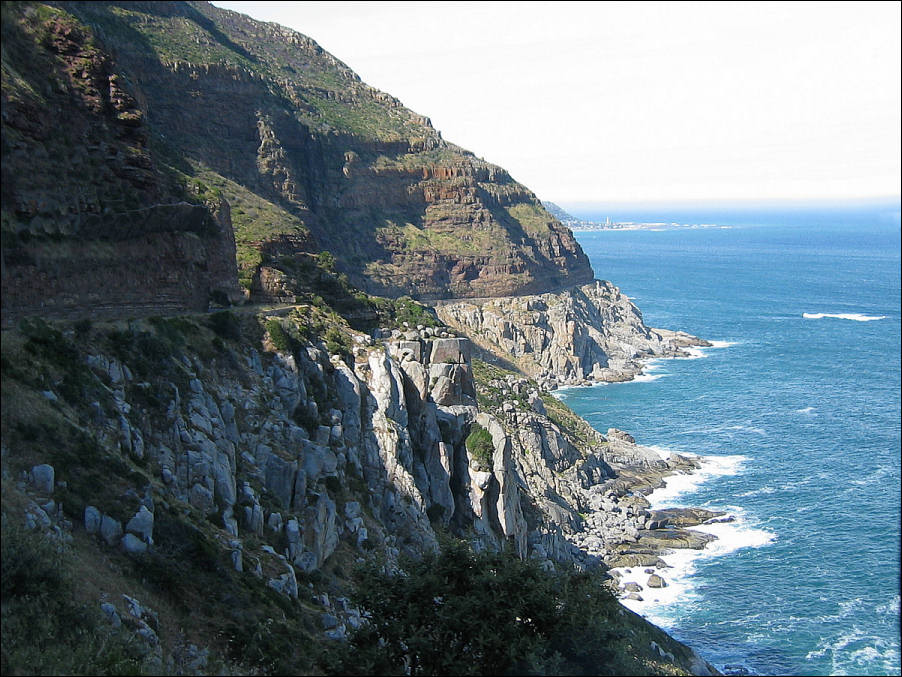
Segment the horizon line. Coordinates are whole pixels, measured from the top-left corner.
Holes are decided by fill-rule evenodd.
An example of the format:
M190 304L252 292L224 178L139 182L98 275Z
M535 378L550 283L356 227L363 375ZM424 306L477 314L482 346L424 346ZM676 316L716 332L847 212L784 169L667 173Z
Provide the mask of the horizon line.
M885 195L883 196L836 198L825 197L821 198L737 198L691 199L669 200L665 199L633 200L541 200L573 209L596 208L625 209L664 209L709 207L722 208L726 207L735 208L798 207L838 207L898 205L902 204L902 195Z

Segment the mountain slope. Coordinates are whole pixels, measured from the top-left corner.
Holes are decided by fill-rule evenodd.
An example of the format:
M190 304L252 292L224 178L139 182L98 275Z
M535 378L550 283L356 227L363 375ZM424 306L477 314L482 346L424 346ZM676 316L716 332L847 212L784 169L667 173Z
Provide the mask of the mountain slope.
M130 211L185 201L208 206L207 211L230 216L237 243L238 276L247 294L259 300L291 297L301 288L293 271L305 253L329 250L353 284L372 293L438 298L492 296L533 292L590 281L592 268L570 232L544 210L534 195L500 169L443 140L427 119L404 108L397 100L362 83L352 71L305 36L202 3L132 2L11 6L4 12L3 96L4 174L4 248L21 252L3 263L19 281L15 298L27 293L28 281L40 282L52 266L41 261L26 270L16 266L37 256L28 239L98 240L97 230L115 228L119 241L166 228L156 218L134 224ZM96 256L92 271L131 267L129 252L123 262ZM67 295L64 283L40 286L39 295L49 300ZM70 133L51 133L71 126L53 112L74 110L78 124ZM161 284L152 277L136 284L151 300ZM180 221L176 229L197 232L197 227ZM207 261L224 259L211 251L200 257ZM47 177L36 183L21 180L25 175ZM46 70L55 72L53 85L46 84ZM128 238L120 222L129 221Z
M608 282L575 287L593 274L571 233L505 172L442 140L427 120L371 88L305 36L199 3L3 3L2 454L3 631L0 670L5 673L294 674L411 673L422 658L480 673L710 674L711 668L688 648L619 605L604 563L655 564L663 522L641 495L692 465L684 459L663 462L621 430L600 435L547 392L558 384L632 376L640 358L679 353L673 337L646 328L637 309ZM352 287L383 293L476 297L434 311L408 298L377 298ZM240 302L239 282L250 299L287 302L212 312L210 305ZM380 583L357 570L368 559ZM436 622L427 642L419 618Z

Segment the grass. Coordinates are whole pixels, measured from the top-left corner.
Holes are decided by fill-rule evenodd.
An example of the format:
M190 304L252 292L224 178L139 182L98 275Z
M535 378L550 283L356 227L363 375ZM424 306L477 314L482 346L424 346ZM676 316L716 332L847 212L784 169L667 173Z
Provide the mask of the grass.
M509 215L514 219L520 223L526 233L532 236L547 236L550 231L549 225L552 221L552 217L540 205L529 202L521 202L505 208Z
M74 577L75 554L59 541L37 532L30 532L11 524L11 519L4 515L2 522L2 624L3 628L0 670L3 674L153 674L154 668L146 659L140 643L124 628L116 632L101 615L99 606L79 598L79 581Z
M527 379L526 390L536 390L545 407L547 418L558 427L567 440L575 447L585 453L603 444L600 434L566 405L548 392L542 390L534 381ZM479 359L472 359L473 374L477 389L477 400L481 409L485 411L496 411L502 401L511 401L520 411L528 411L532 409L525 397L509 390L506 395L502 395L502 388L492 384L493 380L505 382L509 376L514 376L518 379L523 379L521 375Z
M249 289L253 278L259 267L264 261L261 244L285 235L304 241L310 238L310 232L301 218L280 205L253 192L244 186L221 175L199 162L192 162L193 176L182 175L186 185L196 181L210 194L217 193L227 200L231 208L231 218L235 234L239 281L242 286Z
M582 418L575 413L565 404L547 392L540 392L540 396L545 407L547 416L564 434L575 447L582 450L596 448L602 445L601 435Z

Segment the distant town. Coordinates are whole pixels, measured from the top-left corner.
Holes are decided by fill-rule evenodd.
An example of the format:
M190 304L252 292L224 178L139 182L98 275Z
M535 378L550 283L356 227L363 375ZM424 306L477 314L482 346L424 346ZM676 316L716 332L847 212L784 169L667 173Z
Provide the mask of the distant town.
M674 222L636 222L614 221L609 217L605 218L604 222L589 221L577 218L567 212L553 202L541 201L546 210L572 231L624 230L655 230L669 228L704 228L719 227L724 228L730 226L719 226L715 224L685 224Z

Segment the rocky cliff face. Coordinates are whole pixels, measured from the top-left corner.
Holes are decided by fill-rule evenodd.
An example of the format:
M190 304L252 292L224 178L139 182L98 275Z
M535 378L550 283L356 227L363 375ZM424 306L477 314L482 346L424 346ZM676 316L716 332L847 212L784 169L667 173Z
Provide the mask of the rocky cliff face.
M364 621L343 597L352 565L375 550L389 566L436 547L442 532L466 539L477 548L507 549L547 566L656 561L661 528L686 517L651 514L640 495L693 464L685 459L662 460L618 430L599 435L547 392L558 385L630 378L648 356L674 355L694 338L646 328L636 307L610 283L594 282L586 257L568 232L509 174L442 140L427 120L367 85L307 37L200 3L26 3L3 6L3 323L3 357L2 440L4 512L78 550L86 570L109 571L114 580L83 580L92 598L107 600L114 587L129 591L124 609L104 600L103 614L126 625L161 662L171 648L170 671L215 671L180 633L190 617L192 639L251 656L283 633L340 639ZM385 301L350 292L325 255L310 263L320 249L333 251L336 268L360 286L382 294L469 298L440 306L438 327L397 320L390 329L355 331L322 299L258 317L253 310L175 317L237 299L237 278L250 298L297 303L313 278L342 291L371 322ZM167 609L158 617L135 600L136 590ZM675 669L705 672L704 663L678 661L668 654ZM56 326L26 318L35 315L65 320ZM684 547L701 547L698 538L680 535ZM658 645L635 650L667 658ZM291 641L274 653L303 651ZM429 315L417 305L410 318Z
M631 379L641 371L643 358L686 355L681 348L691 345L709 345L705 341L677 332L650 329L644 324L640 310L609 281L596 281L589 284L552 293L514 297L442 303L437 305L437 313L448 325L464 332L489 353L499 353L509 357L523 372L536 378L544 387Z
M212 297L236 300L240 297L235 276L234 237L227 203L221 200L186 202L188 196L174 183L148 149L146 111L127 91L110 56L98 47L92 34L69 15L44 7L4 6L2 117L3 166L2 251L3 324L8 325L24 315L109 317L206 309Z
M639 493L660 485L667 474L692 468L683 458L663 461L617 430L601 436L533 381L472 359L472 342L442 327L348 332L351 348L344 354L329 354L323 343L307 342L276 350L280 334L310 324L303 307L281 315L230 320L267 328L261 343L239 339L226 321L163 320L63 334L40 323L25 324L24 333L4 336L4 462L23 470L27 520L35 528L94 535L103 546L136 558L171 552L178 544L173 518L199 530L231 562L232 575L253 577L292 601L305 599L304 582L319 572L333 582L337 565L376 549L391 561L437 547L437 531L449 530L481 548L508 549L552 567L559 563L594 566L600 561L656 563L653 531L669 518L650 514ZM354 609L329 606L331 636L338 637L361 622ZM481 427L491 438L488 455L467 447L468 436ZM702 547L698 538L679 547ZM26 412L14 402L32 401Z
M196 298L213 289L232 293L234 261L227 247L230 222L236 237L238 274L247 295L269 301L304 289L295 276L299 253L330 250L353 284L372 293L438 298L517 294L585 282L593 277L588 261L569 231L545 211L536 197L502 170L443 140L427 119L404 108L397 99L363 84L354 73L304 35L199 2L14 4L4 8L3 105L3 193L4 283L11 290L74 311L102 272L114 293L110 304L141 310L127 295L132 288L149 297L159 290L159 311L197 306ZM70 289L46 260L57 242L80 244L111 239L135 244L121 253L79 250L86 279L75 270ZM201 235L201 252L180 240L168 248L191 270L211 268L210 279L186 279L151 250L165 248L160 231ZM225 202L231 218L172 219L171 206L186 201L205 206L212 215ZM147 259L146 275L121 276L121 272L143 266Z

